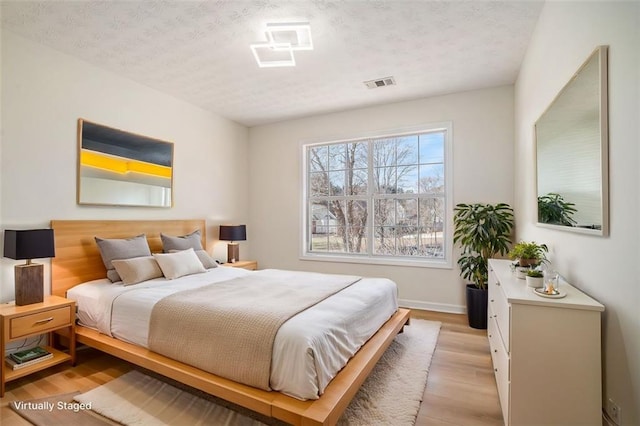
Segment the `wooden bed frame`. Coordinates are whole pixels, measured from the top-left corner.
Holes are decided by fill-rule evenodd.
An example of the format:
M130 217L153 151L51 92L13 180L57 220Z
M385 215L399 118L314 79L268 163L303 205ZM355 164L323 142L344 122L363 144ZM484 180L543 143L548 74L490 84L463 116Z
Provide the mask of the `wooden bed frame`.
M275 418L294 425L334 425L382 355L398 333L409 323L410 310L400 308L355 355L330 383L321 397L314 401L302 401L274 391L268 392L228 380L137 346L109 337L94 330L80 326L75 327L77 341L238 405L266 416ZM67 290L80 283L106 277L106 272L93 236L105 238L125 238L145 233L152 252L161 252L160 232L170 235L185 235L199 228L202 233L203 246L206 246L206 224L204 220L122 221L70 221L52 220L51 225L55 232L56 257L52 259L51 290L52 295L65 296Z

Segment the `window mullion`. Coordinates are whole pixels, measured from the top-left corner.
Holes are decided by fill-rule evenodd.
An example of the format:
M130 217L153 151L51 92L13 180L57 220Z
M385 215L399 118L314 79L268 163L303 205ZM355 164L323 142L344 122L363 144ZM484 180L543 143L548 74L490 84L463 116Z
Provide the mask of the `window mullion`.
M368 172L367 199L367 214L368 219L366 227L367 243L367 255L371 257L374 252L374 241L375 237L374 232L375 227L374 204L374 187L375 183L374 170L374 160L373 139L368 139L368 156L367 160Z

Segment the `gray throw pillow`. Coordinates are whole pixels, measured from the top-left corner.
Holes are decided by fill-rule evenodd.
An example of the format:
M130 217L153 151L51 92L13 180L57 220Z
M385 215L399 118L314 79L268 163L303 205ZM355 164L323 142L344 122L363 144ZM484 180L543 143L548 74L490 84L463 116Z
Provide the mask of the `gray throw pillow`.
M218 266L217 262L204 250L196 250L195 252L200 261L206 269L210 269L215 268Z
M194 251L203 250L201 239L201 233L199 229L198 229L187 235L179 236L171 236L160 233L163 246L163 252L168 253L173 250L186 250L193 247Z
M107 271L107 277L113 282L120 281L121 279L113 265L111 260L124 259L146 256L151 256L151 252L148 245L145 234L142 234L128 239L106 239L95 237L103 262Z

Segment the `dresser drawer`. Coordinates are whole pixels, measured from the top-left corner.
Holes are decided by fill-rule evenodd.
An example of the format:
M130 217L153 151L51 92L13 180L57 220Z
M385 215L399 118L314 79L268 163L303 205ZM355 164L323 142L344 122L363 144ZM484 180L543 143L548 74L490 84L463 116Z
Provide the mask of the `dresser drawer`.
M502 375L509 381L509 355L502 343L498 330L495 319L491 318L488 321L488 330L489 341L492 359L496 373Z
M492 308L489 304L488 310L487 332L490 348L492 359L493 361L494 353L494 349L499 345L501 345L500 340L498 328L495 319L492 314Z
M500 335L504 343L504 346L509 352L510 348L510 308L505 294L493 271L490 271L489 278L489 297L488 304L492 313L492 317L496 320Z
M488 333L492 362L493 364L501 407L505 424L509 424L508 419L509 414L510 370L510 359L501 339L496 319L491 316L488 320Z
M71 321L71 306L66 306L58 308L35 313L13 318L10 321L10 339L13 339L34 334L43 333L53 329L59 328L66 325L70 325Z

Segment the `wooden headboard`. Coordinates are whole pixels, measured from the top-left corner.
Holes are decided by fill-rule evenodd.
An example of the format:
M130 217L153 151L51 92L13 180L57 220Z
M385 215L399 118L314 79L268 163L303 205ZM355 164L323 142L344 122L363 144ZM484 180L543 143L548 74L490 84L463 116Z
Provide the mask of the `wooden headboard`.
M127 238L141 234L145 234L152 252L162 252L160 233L177 236L187 234L197 229L201 230L203 247L206 247L206 221L199 220L151 220L147 221L109 220L51 220L51 227L54 231L55 239L55 255L51 263L51 294L65 297L67 290L81 283L106 277L106 270L103 263L94 237L109 238Z

